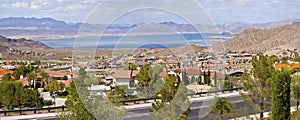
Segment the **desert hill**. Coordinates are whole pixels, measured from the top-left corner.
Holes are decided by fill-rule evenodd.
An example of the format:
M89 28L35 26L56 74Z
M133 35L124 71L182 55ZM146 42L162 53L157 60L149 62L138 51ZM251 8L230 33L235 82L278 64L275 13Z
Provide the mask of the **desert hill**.
M296 25L286 25L284 26L278 27L270 30L250 29L248 29L242 32L236 36L232 39L223 43L219 43L215 45L211 46L214 48L219 48L223 46L224 44L226 51L240 52L245 51L255 53L260 53L280 48L283 49L289 49L291 50L296 49L300 50L300 26Z
M190 54L200 52L204 50L203 48L200 48L200 46L193 44L187 44L189 45L185 45L180 47L165 49L163 49L153 55L156 56L162 56L171 55L175 55L173 54L178 55L188 53Z
M23 38L19 39L15 39L7 38L3 36L0 35L0 45L9 47L10 48L36 48L49 49L51 48L46 45L42 43L37 41L29 40Z

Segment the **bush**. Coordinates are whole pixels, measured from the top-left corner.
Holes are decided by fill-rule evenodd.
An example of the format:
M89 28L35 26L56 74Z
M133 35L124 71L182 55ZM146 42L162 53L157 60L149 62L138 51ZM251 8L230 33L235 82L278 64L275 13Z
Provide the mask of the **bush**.
M43 100L44 106L48 106L53 105L53 104L52 100L45 100L44 101Z
M36 106L36 108L42 108L43 106L43 104L41 103L37 103Z

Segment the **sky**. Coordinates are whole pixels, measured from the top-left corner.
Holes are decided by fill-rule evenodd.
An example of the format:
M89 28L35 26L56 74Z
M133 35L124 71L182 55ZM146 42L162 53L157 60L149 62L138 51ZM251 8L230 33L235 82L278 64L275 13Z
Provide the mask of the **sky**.
M15 17L30 17L41 18L48 17L71 23L82 22L87 22L87 17L98 14L103 14L102 18L111 15L117 15L117 14L109 11L122 12L123 8L137 6L141 8L150 3L144 2L149 0L139 0L139 2L132 2L132 0L0 0L0 18ZM218 24L239 22L246 23L260 23L278 21L286 19L295 19L300 18L300 0L193 0L200 7L199 11L204 11L211 18L213 22ZM146 23L155 22L172 21L180 23L186 22L176 14L171 14L161 10L146 9L129 13L120 18L115 22L120 23ZM188 8L186 4L175 4L171 1L180 1L178 0L158 0L157 5L158 7L160 2L166 6L181 10L180 14L193 14L197 17L197 10ZM99 10L96 13L95 10Z

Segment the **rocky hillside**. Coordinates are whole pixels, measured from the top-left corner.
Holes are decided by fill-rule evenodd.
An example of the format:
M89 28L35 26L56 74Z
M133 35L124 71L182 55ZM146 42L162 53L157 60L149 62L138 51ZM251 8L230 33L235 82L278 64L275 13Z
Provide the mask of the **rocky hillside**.
M296 25L287 25L279 27L269 30L249 29L248 29L237 35L237 36L230 40L223 43L221 43L211 46L214 48L220 48L224 45L226 49L226 51L233 51L237 52L246 51L255 53L259 53L276 49L280 48L287 49L291 49L289 50L295 49L295 48L299 50L300 48L300 26Z
M12 48L36 48L49 49L51 48L42 43L37 41L29 40L23 38L19 39L13 39L7 38L3 36L0 35L0 45L5 46Z
M0 53L6 52L8 49L8 47L6 46L0 45Z

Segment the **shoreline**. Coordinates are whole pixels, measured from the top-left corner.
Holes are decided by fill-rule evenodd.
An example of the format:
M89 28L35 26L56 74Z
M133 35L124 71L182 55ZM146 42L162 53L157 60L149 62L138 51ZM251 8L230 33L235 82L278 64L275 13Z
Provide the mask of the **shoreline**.
M15 35L9 36L11 35L6 36L6 37L14 39L18 39L22 38L29 39L37 41L44 40L55 40L71 38L84 37L89 37L98 36L100 37L100 35L95 33L90 34L88 33L84 34L64 34L52 35L54 34L48 35ZM213 36L207 38L214 39L228 38L228 36L222 35L220 34L222 33L212 33L208 32L204 33L194 32L179 32L177 33L144 33L126 34L123 33L119 34L111 34L105 33L101 35L102 36L144 36L158 35L162 35L183 34L199 34L203 36L203 34L215 34L217 35Z

